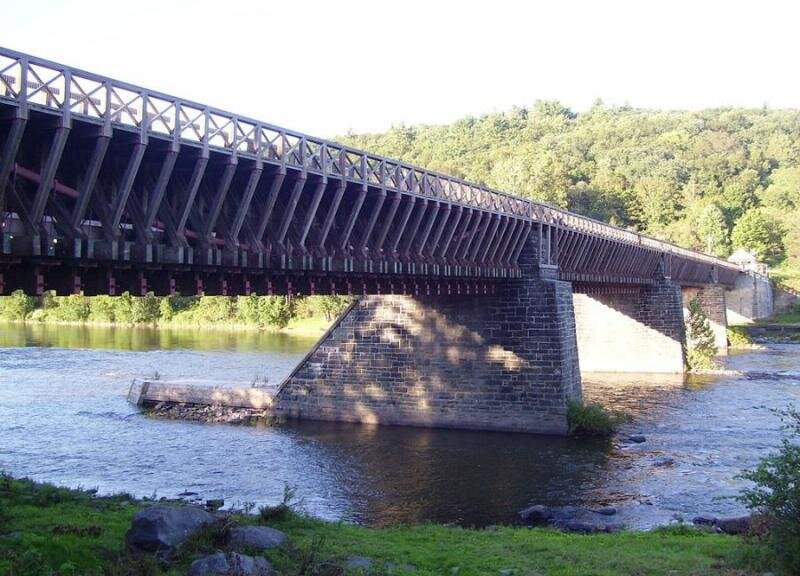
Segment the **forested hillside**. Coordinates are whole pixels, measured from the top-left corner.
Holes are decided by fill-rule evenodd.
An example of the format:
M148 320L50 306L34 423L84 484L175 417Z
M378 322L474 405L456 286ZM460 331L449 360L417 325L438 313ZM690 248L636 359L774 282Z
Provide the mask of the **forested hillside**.
M764 260L787 271L800 265L800 110L743 109L717 109L698 111L662 111L606 106L600 103L580 115L554 101L505 112L465 118L447 126L396 127L383 134L349 135L340 139L352 145L523 196L547 201L577 212L724 257L739 246L756 250Z

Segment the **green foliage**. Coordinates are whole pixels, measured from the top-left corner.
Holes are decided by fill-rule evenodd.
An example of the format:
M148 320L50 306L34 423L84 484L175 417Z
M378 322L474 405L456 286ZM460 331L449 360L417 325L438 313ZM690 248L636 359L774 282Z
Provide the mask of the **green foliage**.
M131 309L131 322L135 324L150 323L154 323L160 318L160 303L158 298L153 295L153 293L149 293L143 297L133 298Z
M582 402L573 400L568 403L567 417L569 433L574 436L609 436L614 433L618 426L627 421L628 417L620 412L609 410L598 404L594 403L585 404Z
M292 309L286 298L279 296L259 296L252 294L245 297L239 297L236 303L237 317L242 323L277 329L283 328L287 326L292 316Z
M744 347L751 346L753 343L746 330L740 326L729 326L727 329L727 336L728 342L731 347Z
M126 291L116 298L114 308L115 322L123 324L128 324L132 323L133 315L133 297Z
M800 574L800 411L794 408L781 412L787 433L778 452L764 458L756 469L743 473L742 477L754 483L754 487L744 490L740 498L748 507L765 517L767 531L765 539L771 550L787 574Z
M714 358L719 352L715 342L715 337L709 321L702 309L699 299L694 297L689 303L688 308L689 313L687 322L688 334L688 363L691 369L706 369L715 367Z
M36 305L36 299L27 295L21 290L17 290L7 297L0 298L0 317L7 320L24 320L32 313Z
M297 513L295 509L299 503L296 502L297 494L297 489L285 483L284 488L283 498L281 502L276 505L270 506L261 506L258 510L260 519L264 522L271 522L277 520L287 520L293 513Z
M197 307L194 310L194 315L197 320L208 323L225 323L231 321L235 315L235 306L232 299L222 296L204 296L199 299Z
M757 208L747 211L737 222L732 233L732 241L735 248L744 248L755 252L760 260L770 263L776 263L784 256L785 252L783 241L784 230L778 220L762 209Z
M56 319L67 321L81 322L88 319L91 311L89 299L80 294L73 294L66 297L58 299L56 308L52 311L56 314Z
M301 318L324 317L327 321L331 321L338 317L350 304L354 300L350 296L309 296L292 299L292 316L296 318Z
M197 304L198 297L185 297L178 294L173 294L168 296L161 298L159 304L159 318L165 321L169 321L176 317L181 312L188 310Z
M538 102L531 108L515 108L507 112L465 118L448 125L393 128L384 134L349 135L343 138L346 143L530 198L552 202L590 216L669 239L692 249L709 250L720 257L729 255L731 229L752 209L762 209L781 223L787 257L800 267L800 226L790 224L800 219L800 110L720 109L693 111L660 111L608 106L598 103L585 113L577 114L557 102ZM755 235L767 258L776 263L782 254L772 235L776 230L768 221L765 232L739 232L748 245Z
M115 297L104 295L101 295L90 298L90 320L101 322L114 322L116 319L116 315L115 311L117 299Z

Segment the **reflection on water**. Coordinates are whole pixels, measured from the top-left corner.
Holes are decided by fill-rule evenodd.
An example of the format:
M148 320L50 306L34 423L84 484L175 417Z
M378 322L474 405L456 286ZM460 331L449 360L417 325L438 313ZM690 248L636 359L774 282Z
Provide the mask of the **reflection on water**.
M529 435L297 422L269 430L152 420L141 416L123 399L131 379L156 370L166 377L245 380L259 373L279 381L305 353L312 341L283 335L197 331L161 331L142 329L0 325L0 469L69 485L97 486L103 491L127 490L138 495L173 495L187 489L232 502L275 503L281 496L285 482L296 486L308 510L318 516L380 525L428 520L476 525L512 522L516 511L531 503L598 506L614 503L633 526L648 526L677 514L740 512L740 506L729 498L743 486L736 474L779 445L780 421L769 409L800 402L800 378L724 378L696 380L624 376L587 378L586 398L628 411L636 418L622 432L646 435L646 443L587 441ZM777 345L766 351L731 356L726 362L738 369L800 371L800 346Z
M243 352L269 352L278 351L288 353L307 351L315 341L315 337L305 337L252 330L210 330L206 328L155 328L147 326L60 325L35 323L13 324L0 322L0 348L31 346L89 349L133 350L137 351L186 349L203 350L221 350Z

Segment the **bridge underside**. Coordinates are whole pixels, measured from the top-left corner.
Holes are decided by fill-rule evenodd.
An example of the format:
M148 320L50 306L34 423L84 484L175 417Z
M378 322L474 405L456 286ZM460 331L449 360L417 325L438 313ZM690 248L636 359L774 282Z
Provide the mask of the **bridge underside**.
M560 434L566 433L568 401L581 399L581 372L682 373L686 367L682 288L661 274L642 286L572 284L558 279L557 269L537 262L535 242L529 241L520 261L523 277L498 285L496 293L488 296L369 296L358 300L285 381L276 398L277 409L291 417L405 425L450 427ZM724 297L723 288L709 290Z

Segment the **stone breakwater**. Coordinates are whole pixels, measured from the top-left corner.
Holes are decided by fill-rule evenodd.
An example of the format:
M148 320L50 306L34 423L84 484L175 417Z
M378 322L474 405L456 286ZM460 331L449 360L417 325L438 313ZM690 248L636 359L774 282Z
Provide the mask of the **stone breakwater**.
M169 402L159 402L154 405L143 407L143 411L147 416L175 420L182 420L198 422L234 425L270 426L278 422L279 418L274 415L271 410L223 406L219 405L203 405Z
M157 418L235 425L274 425L279 419L272 407L273 389L250 386L237 388L217 386L210 386L206 384L151 381L133 381L128 394L128 400L142 410L146 415Z

